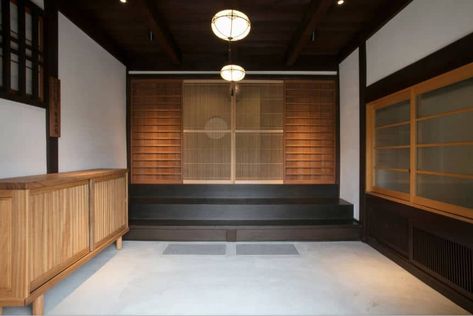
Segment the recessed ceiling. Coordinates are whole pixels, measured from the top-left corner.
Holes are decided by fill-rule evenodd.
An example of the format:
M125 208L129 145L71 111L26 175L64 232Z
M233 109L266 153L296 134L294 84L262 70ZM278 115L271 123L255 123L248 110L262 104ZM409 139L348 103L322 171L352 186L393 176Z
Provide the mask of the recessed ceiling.
M125 4L117 0L84 0L78 1L60 0L59 5L62 13L123 62L132 70L218 70L226 63L228 44L214 35L211 30L210 23L212 16L220 10L231 8L237 9L248 15L251 20L252 28L248 37L232 44L233 59L248 70L333 70L337 68L339 60L356 47L359 41L377 29L407 4L411 0L347 0L340 6L333 0L241 0L237 1L209 0L128 0ZM154 39L150 41L150 32L153 32Z

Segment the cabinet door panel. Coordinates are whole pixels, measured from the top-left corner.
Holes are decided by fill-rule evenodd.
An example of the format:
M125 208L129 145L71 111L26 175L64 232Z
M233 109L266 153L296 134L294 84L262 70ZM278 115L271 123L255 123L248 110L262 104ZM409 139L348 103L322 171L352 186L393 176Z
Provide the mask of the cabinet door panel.
M116 233L126 228L128 220L127 217L127 183L126 176L122 177L95 181L93 185L94 195L93 199L94 203L93 212L94 221L93 226L93 246L94 248L105 242Z
M27 214L25 210L27 203L26 193L23 191L8 191L0 190L0 306L4 305L18 305L27 296L28 292L26 277L26 253L27 255L26 243L23 237L26 233L26 226Z
M31 291L40 286L86 254L89 248L89 193L87 182L75 186L32 193L29 211L29 226L30 230L29 239L30 271Z

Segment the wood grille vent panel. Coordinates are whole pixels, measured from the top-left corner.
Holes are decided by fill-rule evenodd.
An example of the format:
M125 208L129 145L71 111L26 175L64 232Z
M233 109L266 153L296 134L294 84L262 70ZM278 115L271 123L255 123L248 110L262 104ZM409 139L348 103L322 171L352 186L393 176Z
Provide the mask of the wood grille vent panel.
M315 80L305 81L285 81L285 96L286 100L284 132L285 136L285 183L294 183L333 184L336 180L336 85L334 81L322 80Z
M455 242L445 239L414 227L413 232L413 259L415 263L420 265L453 284L468 296L473 297L473 249Z
M137 184L182 183L182 80L165 80L135 79L131 83L131 182Z

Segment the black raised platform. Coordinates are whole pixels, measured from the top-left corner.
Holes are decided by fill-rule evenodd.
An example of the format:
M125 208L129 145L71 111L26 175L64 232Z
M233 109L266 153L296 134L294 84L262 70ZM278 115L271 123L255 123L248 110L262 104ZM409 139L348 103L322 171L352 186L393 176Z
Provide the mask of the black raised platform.
M282 240L358 240L360 235L359 223L353 219L353 206L345 201L338 199L338 190L336 186L324 185L320 186L306 185L169 185L164 186L134 185L130 187L130 232L125 238L137 240L206 240L217 241Z

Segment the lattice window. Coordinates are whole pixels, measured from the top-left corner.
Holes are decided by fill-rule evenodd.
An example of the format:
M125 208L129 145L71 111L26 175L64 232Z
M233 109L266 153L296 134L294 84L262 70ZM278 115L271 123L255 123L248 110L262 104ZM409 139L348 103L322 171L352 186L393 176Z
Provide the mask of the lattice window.
M0 6L0 41L1 45L0 54L0 92L2 97L36 105L41 105L44 98L44 57L43 12L40 8L30 1L4 0Z

